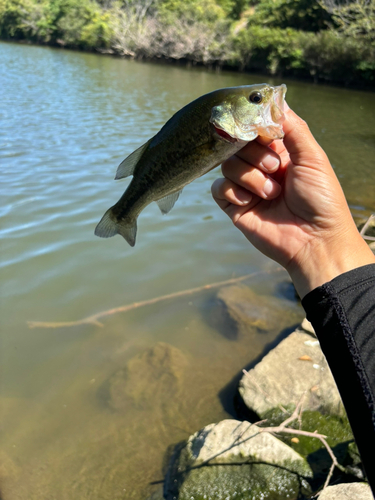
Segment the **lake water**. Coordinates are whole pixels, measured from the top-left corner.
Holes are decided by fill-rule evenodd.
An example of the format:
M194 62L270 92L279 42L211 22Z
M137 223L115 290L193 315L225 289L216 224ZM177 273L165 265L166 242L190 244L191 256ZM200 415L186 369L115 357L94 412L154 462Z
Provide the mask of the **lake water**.
M2 500L91 500L144 499L160 486L171 447L208 423L232 416L234 387L242 368L249 365L281 334L303 319L303 312L294 295L287 275L253 249L217 207L209 194L212 181L221 173L216 169L187 187L171 213L163 217L154 203L140 215L136 248L130 248L120 236L109 240L97 239L92 232L105 210L120 197L128 181L113 181L116 168L122 159L156 133L171 114L196 97L216 88L262 82L266 77L137 62L90 54L0 43L1 281L1 417L0 494ZM333 163L355 217L359 219L375 211L375 94L286 80L288 104L306 119ZM102 326L88 324L56 328L29 327L28 321L57 322L73 321L113 308L253 273L259 273L243 282L263 298L276 301L286 310L284 319L268 331L250 331L246 336L237 332L217 298L218 287L101 318ZM177 394L163 381L155 380L153 361L168 343L174 371L181 369ZM118 380L123 383L124 405L116 399L115 389ZM279 84L280 80L267 78L270 83Z

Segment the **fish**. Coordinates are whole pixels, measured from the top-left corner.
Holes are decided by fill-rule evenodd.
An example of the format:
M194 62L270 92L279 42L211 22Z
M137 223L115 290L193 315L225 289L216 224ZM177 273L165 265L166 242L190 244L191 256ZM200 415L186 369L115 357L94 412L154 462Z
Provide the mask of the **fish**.
M155 200L163 214L167 214L173 207L185 186L214 168L243 148L246 144L260 136L271 139L279 139L283 138L284 102L286 85L274 86L267 84L255 84L219 89L202 96L183 107L168 120L158 133L124 159L118 167L115 179L121 179L133 175L132 179L126 190L117 203L107 210L95 229L95 235L106 239L119 233L133 248L136 240L138 216L146 206Z

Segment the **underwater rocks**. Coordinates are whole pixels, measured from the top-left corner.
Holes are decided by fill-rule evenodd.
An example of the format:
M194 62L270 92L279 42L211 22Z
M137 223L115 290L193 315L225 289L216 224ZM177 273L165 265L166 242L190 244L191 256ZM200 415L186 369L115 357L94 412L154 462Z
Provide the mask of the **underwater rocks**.
M327 487L319 496L319 500L342 500L346 499L355 500L374 500L371 490L369 485L365 483L345 483L341 484Z
M262 418L269 410L280 405L286 406L292 404L296 405L304 393L303 408L309 410L318 411L323 414L342 416L345 412L341 399L334 380L321 348L318 340L307 333L300 331L295 331L282 341L272 350L251 370L243 375L239 385L239 392L246 406Z
M210 424L193 435L182 445L178 447L169 467L165 482L164 493L165 500L204 500L229 500L233 499L254 500L262 499L283 500L287 498L295 498L302 493L308 494L310 490L306 478L312 478L312 471L306 460L291 448L269 433L262 433L255 424L233 420L225 420L215 424Z
M153 347L141 353L133 358L127 363L126 367L117 371L108 381L108 403L111 408L115 410L125 410L130 405L139 409L146 410L155 410L155 405L165 402L169 402L174 398L178 398L179 391L181 390L181 381L184 375L187 364L186 358L180 350L166 343L160 342Z
M276 329L285 322L285 308L279 300L257 294L248 287L244 285L234 285L221 288L216 296L224 304L231 319L236 323L239 334L245 334L250 332L261 333Z

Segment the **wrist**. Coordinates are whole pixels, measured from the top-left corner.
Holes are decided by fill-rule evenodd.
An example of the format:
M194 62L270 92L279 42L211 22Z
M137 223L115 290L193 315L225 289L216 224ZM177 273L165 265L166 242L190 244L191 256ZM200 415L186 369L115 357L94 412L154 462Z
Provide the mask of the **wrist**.
M336 277L344 273L368 264L375 263L375 256L356 229L350 234L342 235L338 237L321 238L317 237L311 240L288 264L286 268L292 280L301 299L308 293L319 286L330 281Z

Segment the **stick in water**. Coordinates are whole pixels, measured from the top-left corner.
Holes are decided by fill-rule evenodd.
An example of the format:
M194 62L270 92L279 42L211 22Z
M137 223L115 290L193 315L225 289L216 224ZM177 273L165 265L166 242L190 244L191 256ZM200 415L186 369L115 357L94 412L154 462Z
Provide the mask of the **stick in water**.
M219 287L243 281L256 276L264 274L269 274L273 272L278 272L283 270L283 268L277 268L271 271L261 271L239 277L194 288L161 296L155 298L126 305L100 312L82 319L76 321L56 322L28 321L27 323L30 329L37 328L56 328L69 327L87 324L103 327L104 325L98 319L115 314L128 311L149 305L152 305L164 301L184 296Z

